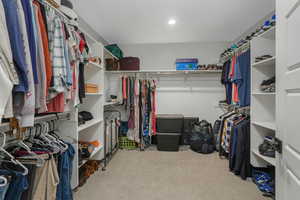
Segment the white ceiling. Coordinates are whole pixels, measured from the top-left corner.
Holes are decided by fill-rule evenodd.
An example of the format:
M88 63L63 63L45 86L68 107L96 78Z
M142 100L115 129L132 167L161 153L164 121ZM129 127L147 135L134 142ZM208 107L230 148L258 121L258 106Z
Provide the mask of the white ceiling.
M232 41L257 22L275 9L275 0L73 0L75 5L76 10L80 16L100 34L103 38L111 43L150 43L191 42ZM169 26L167 21L171 18L175 18L178 23L174 26Z

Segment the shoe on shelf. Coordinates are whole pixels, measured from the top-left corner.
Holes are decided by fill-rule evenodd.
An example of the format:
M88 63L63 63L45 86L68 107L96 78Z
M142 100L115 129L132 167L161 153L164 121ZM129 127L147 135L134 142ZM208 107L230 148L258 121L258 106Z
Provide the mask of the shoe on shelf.
M265 32L266 31L271 28L271 24L269 20L265 21L265 22L262 28Z
M276 15L274 14L271 19L270 21L270 25L273 26L277 25L276 24Z
M265 86L275 83L276 79L275 76L271 77L270 79L266 80L264 80L261 84L261 86Z
M256 37L260 35L260 34L264 32L262 28L260 27L261 28L257 28L255 32L254 37Z
M262 55L264 56L257 57L255 58L255 62L258 62L274 57L270 55Z
M265 137L265 138L262 144L260 145L259 146L259 152L261 155L273 158L275 158L275 154L276 150L275 145L276 147L275 142L275 138L270 136L269 137Z

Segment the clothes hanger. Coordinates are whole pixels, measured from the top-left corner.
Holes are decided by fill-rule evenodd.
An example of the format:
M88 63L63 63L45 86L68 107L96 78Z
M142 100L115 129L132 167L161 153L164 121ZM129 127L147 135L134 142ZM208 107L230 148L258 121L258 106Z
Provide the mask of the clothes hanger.
M0 187L2 187L6 186L8 182L7 178L3 177L5 176L0 176L0 182L4 182L0 184Z
M60 150L62 152L66 151L68 148L68 147L58 136L57 134L57 137L55 137L49 133L54 133L56 136L55 131L55 125L54 120L52 124L53 126L51 130L51 124L50 122L46 122L48 123L49 131L45 132L45 136L49 139L52 140L52 141Z
M43 147L47 147L50 145L48 144L43 140L40 137L39 139L39 135L40 135L42 130L42 126L39 124L35 124L34 128L32 129L34 130L32 135L32 133L31 132L31 137L29 141L29 142L39 145Z
M236 112L232 111L228 111L225 113L220 116L219 115L219 119L220 119L228 115L234 114Z
M29 172L27 167L25 167L22 163L15 159L15 157L13 156L8 152L4 149L4 147L6 144L6 134L0 131L0 133L3 137L4 138L3 142L4 141L2 145L0 147L0 151L1 151L6 155L9 157L10 161L11 162L16 165L20 166L24 171L22 174L23 176L24 174L24 176L28 174L28 172ZM3 159L2 161L4 161Z
M10 142L11 143L6 144L6 148L12 147L14 146L18 146L22 148L30 155L30 159L33 159L37 161L37 165L40 166L42 166L45 162L45 160L40 157L35 153L32 151L31 150L29 146L25 144L22 140L14 140Z
M46 122L42 122L41 125L42 125L42 129L40 137L48 143L46 144L49 144L54 150L53 154L54 153L58 153L62 150L61 148L56 142L55 138L54 138L48 134L49 132L49 124Z
M69 147L62 139L57 133L56 130L57 132L56 123L58 121L54 121L54 119L52 122L53 126L53 130L49 133L52 133L55 137L56 135L57 142L63 146L63 152L67 150Z

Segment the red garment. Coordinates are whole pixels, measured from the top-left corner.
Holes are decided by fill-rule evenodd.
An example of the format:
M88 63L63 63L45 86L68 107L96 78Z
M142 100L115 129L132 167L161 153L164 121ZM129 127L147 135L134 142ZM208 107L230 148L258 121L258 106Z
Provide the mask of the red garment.
M127 84L126 77L122 77L122 82L123 80L122 87L123 87L122 90L123 95L123 99L127 99Z
M152 99L153 97L152 104L152 131L153 135L156 135L157 132L156 127L157 110L156 93L156 81L153 80L154 86L154 88L152 92Z
M86 43L83 37L82 38L82 34L79 34L81 39L79 45L79 49L81 53L82 53L86 46Z
M77 83L78 80L76 80L76 66L75 62L71 64L71 66L73 69L72 79L73 78L72 84L72 88L71 99L74 100L76 95Z
M233 101L234 103L238 103L239 101L238 92L238 88L236 83L233 83Z
M230 74L229 75L232 80L234 76L235 65L236 63L236 56L233 56L232 59L231 67Z
M30 154L26 151L20 150L17 151L13 154L17 157L20 157L29 155ZM40 155L44 154L48 154L51 152L47 151L33 151L35 154Z
M62 93L58 94L55 98L51 99L51 100L47 105L48 111L49 113L58 112L64 112L65 102L64 93Z

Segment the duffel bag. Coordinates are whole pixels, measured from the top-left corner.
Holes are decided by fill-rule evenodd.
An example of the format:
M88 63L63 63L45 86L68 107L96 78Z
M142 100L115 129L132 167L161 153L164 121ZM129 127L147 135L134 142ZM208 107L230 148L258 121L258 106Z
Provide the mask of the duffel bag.
M120 70L125 70L123 71L130 70L136 71L140 70L140 59L137 57L127 57L123 58L119 60L120 66Z

